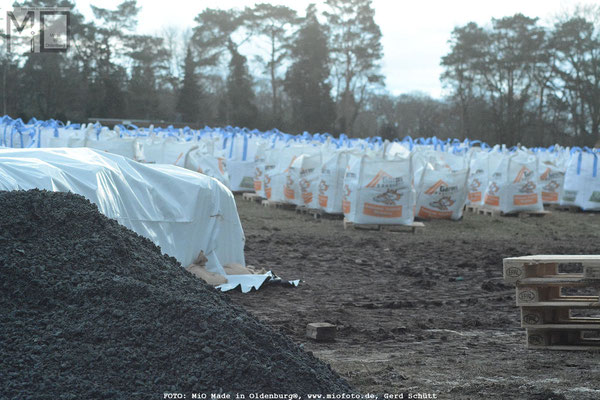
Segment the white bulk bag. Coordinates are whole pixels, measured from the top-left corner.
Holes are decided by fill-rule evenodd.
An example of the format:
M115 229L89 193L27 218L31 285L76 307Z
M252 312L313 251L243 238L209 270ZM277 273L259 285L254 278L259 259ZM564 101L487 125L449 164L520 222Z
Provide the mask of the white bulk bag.
M598 153L585 151L572 152L566 171L564 183L564 188L561 205L570 205L577 206L585 210L600 210L600 175L598 169Z
M210 154L204 153L202 149L196 149L189 152L185 161L185 168L215 178L227 187L229 187L229 174L228 176L226 161L224 157L216 157Z
M268 164L272 168L274 168L274 159L272 162L271 158L273 155L270 148L270 143L263 141L258 146L255 154L254 165L253 182L254 192L261 197L266 198L264 175L265 170Z
M275 202L289 202L285 195L285 190L288 179L287 173L293 162L302 154L312 155L320 153L320 149L315 146L311 146L294 144L280 149L270 149L270 162L275 164L266 163L264 171L264 177L263 182L264 186L265 196L268 200Z
M198 148L198 143L193 141L185 141L179 140L174 137L163 138L154 136L151 136L145 139L140 139L139 142L141 144L144 157L144 162L149 163L177 165L175 166L185 167L185 161L187 156L190 151Z
M317 197L320 172L320 168L322 163L322 158L320 153L312 155L302 154L293 161L287 172L286 181L284 189L284 195L287 202L300 206L305 206L309 208L317 208L318 201Z
M490 150L481 150L477 149L472 151L470 155L469 172L469 176L467 184L468 190L468 204L475 205L484 205L484 194L487 188L491 176L496 170L504 157L503 153L494 148Z
M542 152L538 154L540 162L540 183L542 187L542 200L544 204L560 204L563 192L566 167L566 159L562 155L562 153Z
M350 154L348 150L335 151L335 152L325 159L320 169L320 178L317 189L318 193L317 199L318 203L318 208L328 213L335 214L340 214L343 212L342 207L342 202L344 195L344 177Z
M467 181L469 174L467 169L452 171L444 165L438 164L430 164L423 173L420 185L417 190L416 212L416 216L425 219L450 219L457 220L462 217L463 209L466 202L467 194Z
M412 182L413 178L411 157L391 160L364 155L360 156L351 155L344 180L344 197L342 202L344 215L349 221L359 224L396 224L411 225L414 220L415 192Z
M488 152L480 151L475 151L471 153L469 175L467 183L468 195L468 203L472 205L483 205L483 195L488 183L488 172L489 168L488 166L489 162Z
M232 191L250 191L254 190L254 180L256 164L255 159L258 148L258 140L247 133L243 133L238 135L234 135L225 142L225 148L224 153L227 159L228 171L229 173L230 187Z
M142 148L136 137L130 136L121 136L118 127L115 131L104 128L98 131L93 127L87 128L87 138L85 146L86 147L119 155L138 161L144 160Z
M543 207L539 177L538 166L538 160L535 154L528 153L522 150L518 150L512 154L508 155L503 158L495 172L492 175L485 193L484 204L488 207L507 213L519 211L542 211Z
M56 136L50 137L47 142L48 146L53 148L60 147L69 147L73 148L78 147L86 147L86 143L87 139L88 129L77 129L66 127L59 127L56 132Z

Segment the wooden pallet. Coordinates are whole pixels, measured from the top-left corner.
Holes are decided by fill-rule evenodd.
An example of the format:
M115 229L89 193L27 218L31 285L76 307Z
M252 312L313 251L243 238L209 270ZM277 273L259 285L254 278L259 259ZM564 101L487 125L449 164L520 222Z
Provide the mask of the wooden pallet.
M380 230L396 232L400 232L409 230L414 234L417 228L423 228L426 226L421 222L414 222L410 225L398 225L376 224L356 224L344 218L343 223L344 229L352 228L360 230L375 230L380 231Z
M518 211L507 213L502 212L502 211L483 206L467 206L466 210L476 214L494 217L502 216L503 217L517 217L521 218L534 217L543 217L552 213L546 210L538 211Z
M571 329L562 328L558 329L527 329L527 348L532 349L557 350L573 350L596 351L600 351L600 330L586 327L582 329L575 328Z
M585 302L573 302L578 305L580 310L584 308L594 310L595 316L575 316L573 313L578 307L574 307L566 302L567 304L542 307L536 306L533 307L521 306L521 327L525 328L572 329L584 329L589 328L596 329L600 329L600 304L591 302L586 305L590 307L582 307Z
M531 278L542 278L546 277L558 279L567 278L577 278L600 279L600 255L535 255L533 256L515 257L505 258L503 261L503 271L504 281L509 284L514 284L524 279ZM582 273L574 274L565 274L559 273L558 264L582 264Z
M600 210L585 210L578 206L572 205L566 205L552 204L546 205L545 203L544 207L551 210L567 212L578 213L589 213L593 214L596 213L600 213Z
M255 193L249 192L247 192L242 194L242 198L247 201L250 201L259 202L263 200L263 197Z
M600 255L537 255L531 256L504 258L503 263L504 282L514 284L516 288L516 304L521 308L521 326L527 330L527 347L531 349L576 350L600 350ZM581 268L574 268L577 272L559 272L559 264L579 264ZM573 295L580 288L584 288L583 294ZM597 295L589 295L590 292Z
M479 206L475 205L465 205L464 210L464 211L473 213L477 214L478 212Z
M580 207L567 205L553 204L544 204L544 208L556 211L577 212L581 211Z
M307 214L311 215L316 219L326 218L327 219L341 219L343 218L343 214L334 214L328 213L320 209L309 208L305 206L297 206L296 208L296 212L302 214Z
M261 204L265 207L274 208L290 209L294 209L297 207L293 204L289 203L279 202L267 200L262 200Z

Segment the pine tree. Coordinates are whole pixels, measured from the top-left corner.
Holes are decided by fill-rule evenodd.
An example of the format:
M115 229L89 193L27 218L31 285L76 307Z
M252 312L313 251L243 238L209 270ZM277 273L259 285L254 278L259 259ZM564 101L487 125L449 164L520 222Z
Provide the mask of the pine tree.
M195 67L196 67L190 47L188 47L184 63L184 77L177 104L176 111L182 114L182 118L184 122L191 122L196 123L201 120L200 100L201 96L201 90L195 72Z
M234 46L230 44L231 59L229 65L229 75L227 81L227 89L228 119L229 123L236 126L253 128L256 124L257 108L254 103L255 95L252 86L252 79L248 71L246 57L240 54Z
M291 57L293 62L286 74L285 87L286 91L289 96L292 107L292 127L297 132L307 131L314 132L326 132L331 129L335 118L335 110L331 95L331 87L327 81L330 74L329 65L329 57L328 38L324 28L317 19L315 5L311 4L307 9L305 18L291 47Z

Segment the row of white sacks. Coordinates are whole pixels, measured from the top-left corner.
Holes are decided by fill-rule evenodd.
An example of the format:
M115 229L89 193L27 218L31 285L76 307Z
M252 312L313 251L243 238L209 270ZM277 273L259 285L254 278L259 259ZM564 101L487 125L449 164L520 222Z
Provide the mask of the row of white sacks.
M435 139L405 140L401 142L389 142L378 139L334 139L327 135L312 135L293 136L275 132L261 133L233 128L225 129L183 130L107 128L98 125L78 127L38 123L15 139L14 124L5 123L0 126L4 131L2 144L15 146L40 147L89 147L115 153L144 162L173 164L212 176L233 190L253 190L271 201L286 202L324 210L329 213L342 213L354 223L411 224L415 217L460 219L464 204L482 205L505 212L543 210L543 204L575 205L587 210L600 210L600 180L597 176L597 151L556 147L548 149L507 149L502 146L473 146L473 142L441 141Z

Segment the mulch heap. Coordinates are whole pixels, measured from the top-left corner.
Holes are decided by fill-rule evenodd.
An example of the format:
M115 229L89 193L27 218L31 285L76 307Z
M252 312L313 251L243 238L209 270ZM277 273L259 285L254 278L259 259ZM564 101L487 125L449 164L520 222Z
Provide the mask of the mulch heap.
M161 398L166 392L191 393L347 393L352 391L346 382L322 362L230 301L223 295L186 271L174 258L162 254L155 244L101 214L95 205L79 195L32 190L0 193L0 398L72 399Z

